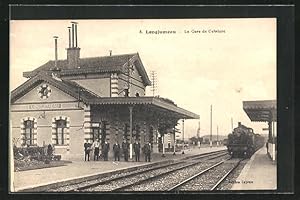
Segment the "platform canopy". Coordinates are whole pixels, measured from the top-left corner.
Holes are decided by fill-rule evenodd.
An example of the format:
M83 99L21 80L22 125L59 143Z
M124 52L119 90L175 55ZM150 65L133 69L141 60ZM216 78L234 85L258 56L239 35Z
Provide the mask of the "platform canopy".
M262 122L266 122L277 121L277 101L275 100L261 100L259 101L243 101L243 109L246 113L250 119L251 121Z
M104 105L107 107L113 107L132 106L136 109L147 114L150 114L150 112L154 112L160 115L163 115L180 119L199 119L199 115L179 107L175 104L169 100L164 99L159 97L104 97L100 98L94 98L88 99L87 103L91 105Z

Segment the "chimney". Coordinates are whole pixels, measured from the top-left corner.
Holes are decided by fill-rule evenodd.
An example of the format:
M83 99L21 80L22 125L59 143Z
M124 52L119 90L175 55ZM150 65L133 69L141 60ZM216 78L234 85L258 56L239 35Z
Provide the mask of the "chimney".
M109 50L110 54L111 57L112 55L112 50Z
M241 122L238 122L238 127L242 126L241 125Z
M57 42L58 36L55 36L53 37L55 41L55 68L57 68L57 62L58 58L57 53Z
M79 62L80 60L80 48L78 47L77 36L77 22L71 22L72 26L70 27L68 27L69 33L69 48L67 48L67 53L68 69L73 69L80 68Z

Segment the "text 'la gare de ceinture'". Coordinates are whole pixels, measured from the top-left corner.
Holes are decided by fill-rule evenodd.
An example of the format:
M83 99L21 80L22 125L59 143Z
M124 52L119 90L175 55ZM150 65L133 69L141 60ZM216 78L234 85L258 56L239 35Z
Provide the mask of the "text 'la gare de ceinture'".
M216 33L225 33L227 32L223 29L201 29L197 30L195 29L191 29L189 30L178 31L174 30L140 30L139 33L142 34L176 34L180 33L189 34L194 34L209 33L207 34Z

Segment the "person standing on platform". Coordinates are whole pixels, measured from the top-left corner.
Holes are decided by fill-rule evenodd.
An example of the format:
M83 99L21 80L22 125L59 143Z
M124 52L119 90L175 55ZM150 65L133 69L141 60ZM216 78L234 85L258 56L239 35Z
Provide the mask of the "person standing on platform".
M138 162L140 161L140 144L137 139L136 141L133 146L133 147L135 154L135 161Z
M143 149L145 156L145 162L150 162L151 160L151 144L148 142L146 143L145 144L143 148Z
M128 161L128 155L129 145L126 140L125 138L122 143L122 149L124 156L124 160L127 161Z
M84 160L85 158L85 162L87 159L89 162L90 158L91 144L87 142L85 143L84 144L84 148L85 156Z
M120 161L120 146L117 140L116 142L113 146L114 156L115 161L118 161L116 160Z
M98 139L97 139L93 142L92 147L94 150L94 161L97 160L98 162L99 158L99 153L100 143Z
M104 161L108 161L108 153L110 149L110 147L108 141L107 139L104 144L103 142L102 149L104 160Z
M47 154L49 158L51 157L53 153L53 149L51 144L49 144L47 148Z

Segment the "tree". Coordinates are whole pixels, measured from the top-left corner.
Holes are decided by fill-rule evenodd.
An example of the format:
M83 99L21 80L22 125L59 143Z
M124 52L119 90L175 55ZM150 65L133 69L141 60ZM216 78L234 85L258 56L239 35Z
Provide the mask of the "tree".
M209 138L205 138L204 143L208 144L209 142Z
M198 140L198 138L194 136L189 139L190 140L192 144L197 144Z

